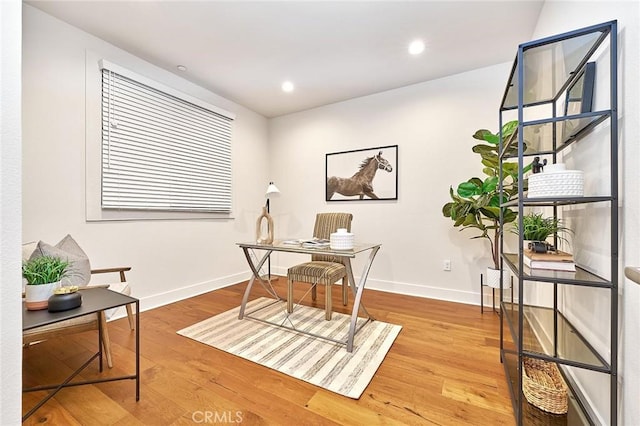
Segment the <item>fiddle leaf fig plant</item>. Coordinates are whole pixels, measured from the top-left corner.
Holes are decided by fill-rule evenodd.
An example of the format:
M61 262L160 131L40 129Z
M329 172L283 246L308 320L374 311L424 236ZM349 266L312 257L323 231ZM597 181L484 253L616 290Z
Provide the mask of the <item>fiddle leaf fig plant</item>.
M461 230L468 229L476 230L476 235L470 239L485 239L489 242L494 269L499 269L499 243L502 232L501 227L516 220L517 212L506 207L500 207L502 203L506 202L516 197L518 193L518 163L502 161L502 177L503 193L501 198L499 189L500 179L499 143L500 135L485 129L480 129L474 133L473 138L483 142L472 147L472 151L480 155L485 178L473 177L466 181L459 184L455 191L451 186L449 192L452 200L442 207L442 214L454 221L454 227L461 227ZM518 126L518 121L511 121L502 126L502 134L503 140L508 140L515 136ZM509 144L506 149L505 153L510 156L517 154L517 144ZM528 165L523 172L530 170L532 165ZM500 224L500 214L502 210L503 220Z

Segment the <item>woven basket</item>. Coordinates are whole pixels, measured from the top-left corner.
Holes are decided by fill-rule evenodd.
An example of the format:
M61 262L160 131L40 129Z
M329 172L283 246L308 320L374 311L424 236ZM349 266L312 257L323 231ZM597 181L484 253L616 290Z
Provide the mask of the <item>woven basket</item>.
M528 402L544 411L555 414L563 414L567 413L568 407L568 401L567 388L562 378L559 370L556 364L537 359L527 358L523 358L523 392Z

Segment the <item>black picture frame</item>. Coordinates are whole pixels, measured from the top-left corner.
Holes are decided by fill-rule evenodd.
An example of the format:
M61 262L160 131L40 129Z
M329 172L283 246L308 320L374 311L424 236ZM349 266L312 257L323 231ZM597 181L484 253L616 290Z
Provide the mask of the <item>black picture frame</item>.
M593 103L595 79L596 62L588 62L576 75L572 82L567 88L565 98L564 113L565 117L578 115L592 111ZM562 122L562 132L563 140L568 140L581 128L580 123L581 119L573 119Z
M340 201L364 201L387 200L398 200L398 145L389 145L355 150L327 153L325 165L325 200L329 202Z
M592 111L596 63L594 62L588 62L578 73L571 85L567 89L565 100L565 116L584 113Z

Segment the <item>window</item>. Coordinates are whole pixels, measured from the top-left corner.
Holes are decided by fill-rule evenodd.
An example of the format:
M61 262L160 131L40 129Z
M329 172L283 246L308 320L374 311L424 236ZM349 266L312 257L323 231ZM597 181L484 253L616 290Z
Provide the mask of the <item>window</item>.
M102 152L101 209L227 213L231 213L231 130L233 115L213 106L138 75L116 65L103 61L100 66L102 71Z

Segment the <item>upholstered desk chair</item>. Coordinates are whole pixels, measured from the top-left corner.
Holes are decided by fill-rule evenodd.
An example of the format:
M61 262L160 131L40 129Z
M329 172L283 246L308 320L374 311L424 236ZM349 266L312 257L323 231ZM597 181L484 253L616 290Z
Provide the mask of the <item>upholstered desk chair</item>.
M33 254L34 250L39 250L45 255L63 256L63 251L72 264L73 273L78 279L82 278L81 282L70 282L83 288L101 287L125 294L130 295L131 291L124 272L130 271L132 267L120 267L104 269L90 269L89 261L84 253L69 235L54 247L41 242L23 245L23 260L29 259ZM107 321L115 310L108 310L94 314L90 314L80 317L33 329L23 332L23 345L27 347L36 342L69 334L98 329L100 322L103 330L102 339L103 351L109 368L113 367ZM93 274L119 273L120 282L109 284L86 285ZM136 326L131 306L127 304L126 308L131 331Z
M346 307L348 300L348 279L346 269L340 258L331 255L321 254L313 254L311 261L297 265L288 269L287 309L290 314L293 310L293 282L302 282L311 284L312 299L315 301L317 297L317 285L325 285L325 319L330 321L332 314L332 300L331 291L332 287L338 280L342 280L342 302ZM321 213L316 215L313 237L324 239L329 239L331 234L341 227L350 231L353 215L349 213Z

